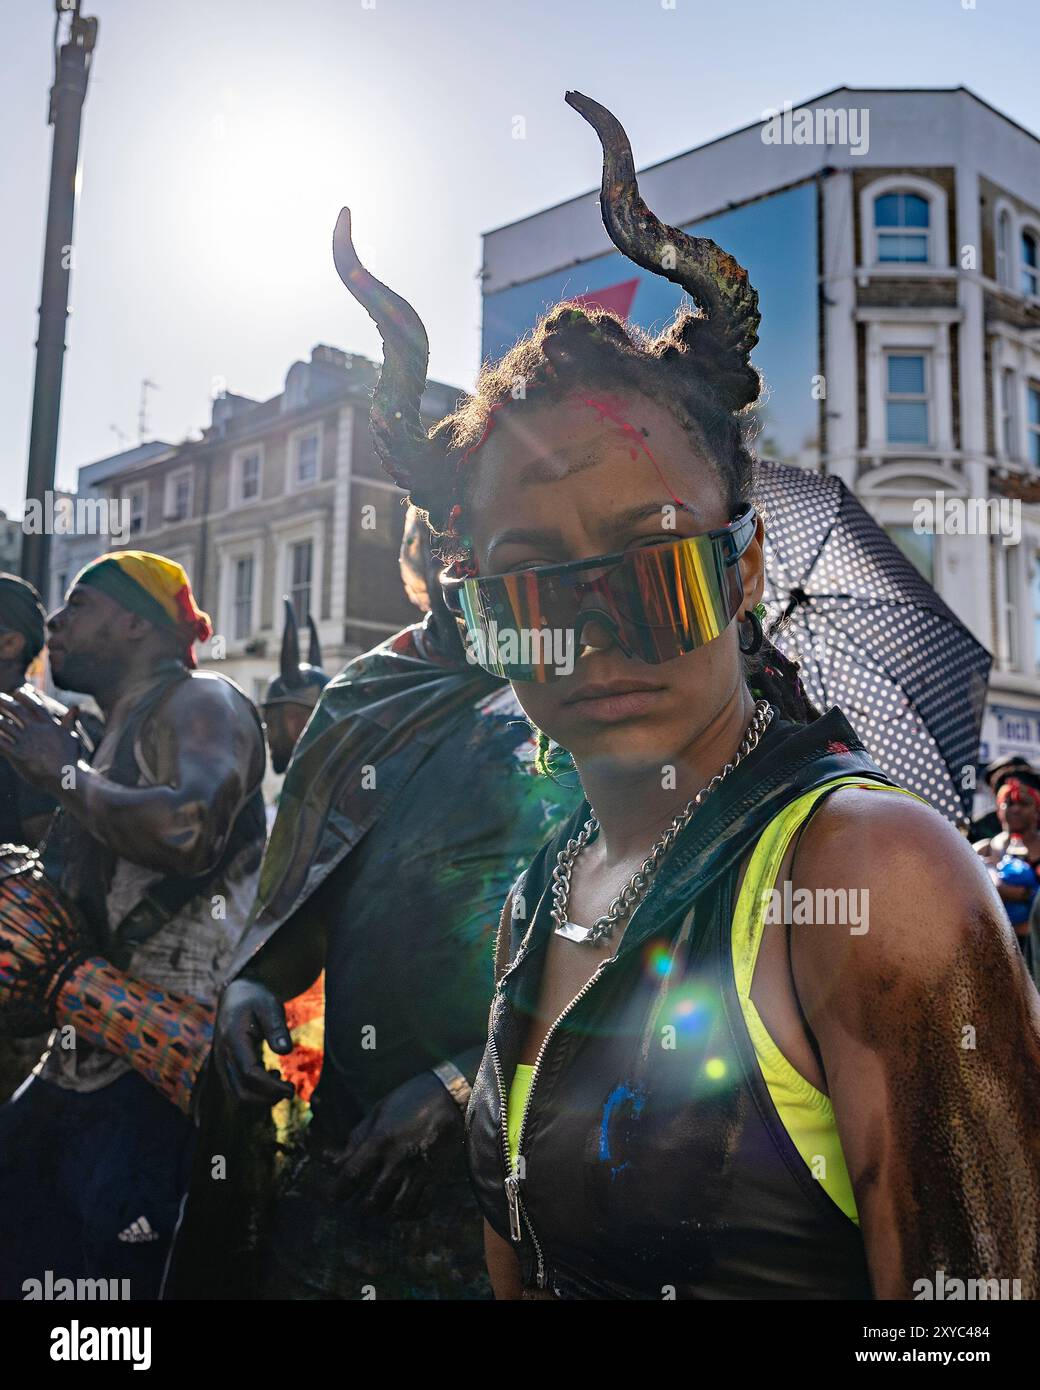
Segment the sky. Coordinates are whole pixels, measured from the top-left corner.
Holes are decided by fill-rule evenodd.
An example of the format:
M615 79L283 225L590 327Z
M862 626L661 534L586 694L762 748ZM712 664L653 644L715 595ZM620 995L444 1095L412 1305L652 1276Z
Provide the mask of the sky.
M378 333L335 276L329 246L338 209L350 204L357 247L371 269L415 303L430 332L432 377L469 389L479 366L481 233L598 186L600 159L587 127L562 100L572 87L604 101L624 120L640 166L654 163L837 86L967 86L1020 124L1040 134L1040 86L1035 79L1035 0L800 0L796 6L764 0L366 0L84 0L101 24L83 119L81 173L57 480L70 487L81 465L137 440L141 380L151 379L146 437L178 442L208 424L214 386L263 400L281 390L288 367L321 341L379 359ZM50 144L45 112L53 73L53 0L3 0L4 42L0 51L0 209L0 507L20 516L27 453Z

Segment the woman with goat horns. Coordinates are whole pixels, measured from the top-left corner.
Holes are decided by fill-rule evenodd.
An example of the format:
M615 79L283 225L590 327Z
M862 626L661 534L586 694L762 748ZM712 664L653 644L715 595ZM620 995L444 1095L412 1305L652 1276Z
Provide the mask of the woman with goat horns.
M794 665L762 635L763 537L746 416L762 385L749 360L761 319L747 272L713 242L662 224L639 197L629 139L611 112L583 95L565 98L597 131L604 151L601 210L610 238L631 261L678 284L696 301L654 337L597 308L558 304L500 361L483 367L475 394L428 432L419 420L429 347L417 313L360 265L344 209L335 233L336 268L381 331L386 357L370 415L381 462L426 516L448 566L441 580L476 662L507 678L540 736L544 773L571 762L587 799L562 833L535 857L502 910L488 1044L467 1116L468 1161L485 1218L488 1265L499 1298L914 1298L941 1268L950 1278L1020 1278L1023 1297L1040 1297L1039 1001L982 864L942 816L882 774L837 706L821 714L809 702Z

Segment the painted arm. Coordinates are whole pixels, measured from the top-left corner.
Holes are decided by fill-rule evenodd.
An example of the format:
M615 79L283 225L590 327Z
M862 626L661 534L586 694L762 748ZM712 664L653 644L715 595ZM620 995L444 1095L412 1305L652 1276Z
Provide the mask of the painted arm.
M240 694L221 679L180 682L154 713L148 727L160 784L128 788L112 781L86 764L70 727L74 712L58 721L39 700L21 692L0 698L0 742L16 770L28 781L49 792L101 842L134 863L167 874L197 876L210 870L220 858L237 814L263 776L265 754L258 728Z
M934 1288L940 1270L946 1279L1019 1280L1022 1299L1040 1297L1040 1004L987 871L969 845L935 812L910 798L852 788L835 792L807 826L793 869L796 888L868 891L866 934L822 923L794 931L792 961L797 994L820 1046L842 1144L855 1192L874 1289L879 1298L912 1298Z
M515 1252L508 1242L498 1235L485 1219L484 1224L484 1244L486 1265L495 1299L500 1301L519 1300L522 1296L522 1283L519 1264Z

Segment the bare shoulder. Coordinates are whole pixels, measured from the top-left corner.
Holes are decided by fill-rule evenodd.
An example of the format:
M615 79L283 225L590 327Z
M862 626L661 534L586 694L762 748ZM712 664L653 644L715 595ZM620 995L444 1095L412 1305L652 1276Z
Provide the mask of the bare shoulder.
M212 772L221 769L230 774L244 772L252 783L262 776L266 755L262 731L251 703L238 686L216 673L195 671L189 679L178 682L164 699L148 723L145 739L153 766L183 768L201 762Z
M226 710L251 718L250 701L241 688L228 678L216 672L197 670L191 673L188 679L179 681L173 686L164 703L168 709L186 710L190 709L207 710Z
M967 874L973 883L989 882L973 846L936 810L915 797L895 790L842 787L826 798L805 829L798 852L798 866L808 872L841 874L880 887L895 880L911 880L940 890L953 874Z
M955 957L993 971L996 953L1005 963L998 973L1004 977L1018 953L1006 916L982 860L965 837L931 807L904 793L852 788L840 788L824 802L806 828L797 851L793 872L794 886L859 895L867 914L861 941L851 953L856 965L849 972L866 985L897 965L900 977L933 984L945 976ZM823 931L802 934L799 953L805 963L827 970L850 959L849 943L839 932Z

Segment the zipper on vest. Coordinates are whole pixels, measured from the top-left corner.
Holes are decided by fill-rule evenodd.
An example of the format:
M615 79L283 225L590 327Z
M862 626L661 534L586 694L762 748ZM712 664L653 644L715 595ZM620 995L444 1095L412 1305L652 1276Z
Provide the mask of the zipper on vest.
M519 1243L522 1237L519 1195L519 1177L514 1173L510 1173L507 1094L494 1034L494 1000L489 1019L488 1042L500 1098L500 1115L501 1141L507 1175L504 1185L509 1219L510 1237L514 1243ZM527 953L532 934L529 930L514 959L497 982L495 994L496 999L502 996L502 988L505 981L518 967ZM529 1231L537 1249L539 1244L527 1221Z
M536 1057L517 1141L517 1161L515 1166L511 1164L508 1139L508 1098L493 1029L489 1029L489 1047L500 1093L501 1138L506 1174L504 1185L508 1209L511 1241L518 1244L521 1238L521 1218L535 1248L537 1263L536 1281L539 1289L544 1289L546 1280L543 1251L520 1195L520 1179L519 1172L523 1143L535 1088L546 1051L559 1026L589 991L615 956L601 960L593 974L553 1023L543 1039Z

